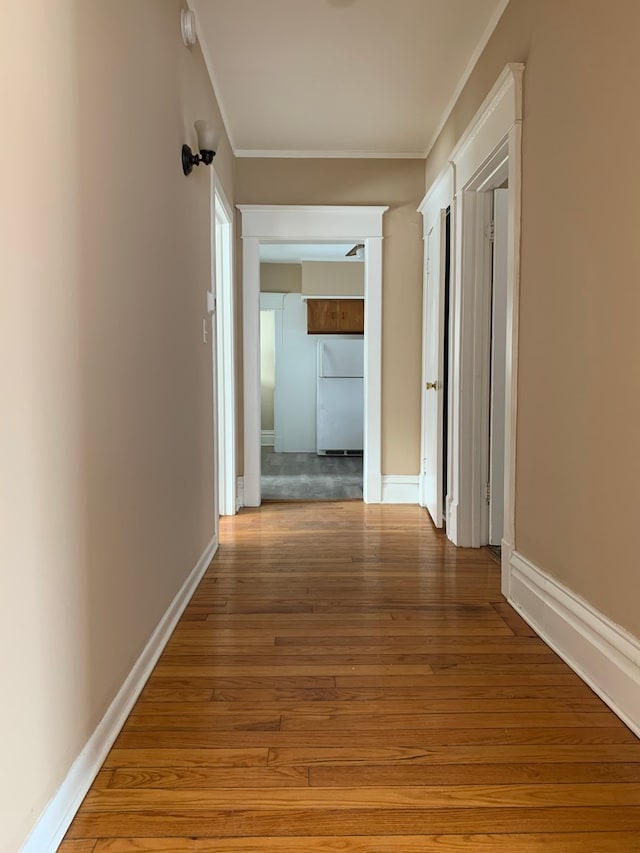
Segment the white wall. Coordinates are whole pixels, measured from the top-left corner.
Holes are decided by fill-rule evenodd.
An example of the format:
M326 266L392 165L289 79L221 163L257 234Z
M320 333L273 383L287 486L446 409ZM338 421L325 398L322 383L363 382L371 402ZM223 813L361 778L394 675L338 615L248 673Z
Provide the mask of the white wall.
M271 310L260 310L260 345L261 367L261 424L262 432L272 432L274 428L274 400L275 378L275 312Z
M301 295L292 293L284 296L282 319L282 339L276 342L276 380L275 415L276 451L291 452L316 452L316 416L317 336L307 335L307 311L306 304Z

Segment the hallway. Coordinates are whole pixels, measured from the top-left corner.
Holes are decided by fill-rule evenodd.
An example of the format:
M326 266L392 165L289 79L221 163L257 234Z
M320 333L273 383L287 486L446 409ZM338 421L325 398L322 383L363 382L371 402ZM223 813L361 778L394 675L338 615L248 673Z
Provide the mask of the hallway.
M640 742L501 599L499 567L484 551L455 549L417 507L345 503L270 504L222 520L220 548L62 844L60 853L203 853L207 851L307 851L479 853L614 853L640 851Z

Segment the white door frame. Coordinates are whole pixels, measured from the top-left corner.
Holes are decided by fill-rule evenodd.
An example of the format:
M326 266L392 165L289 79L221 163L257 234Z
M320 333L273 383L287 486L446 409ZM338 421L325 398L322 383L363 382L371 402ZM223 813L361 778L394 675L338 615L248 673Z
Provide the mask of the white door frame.
M508 260L506 317L507 327L505 425L504 533L502 544L502 586L504 595L508 595L509 561L515 543L516 419L520 245L522 89L524 65L515 63L507 65L450 156L447 168L430 189L419 210L429 216L439 195L438 188L451 170L453 175L452 278L451 308L452 336L449 498L447 502L447 535L457 545L478 548L486 537L486 442L488 414L487 399L487 301L486 297L487 247L483 230L486 219L487 193L508 178Z
M365 247L364 419L363 478L363 500L369 503L380 503L382 496L381 458L381 348L382 314L382 218L388 206L312 206L238 205L242 215L243 272L244 485L244 505L260 506L260 364L259 341L260 279L260 242L363 242Z
M489 359L489 418L487 439L489 450L487 478L491 488L488 506L487 542L492 545L501 545L504 532L504 507L503 502L504 480L504 457L505 367L504 363L506 344L506 316L507 242L508 190L500 188L492 192L493 201L490 227L493 232L492 263L487 286L490 312Z
M234 515L236 511L236 443L235 426L236 398L235 365L234 274L233 266L234 244L233 209L227 199L218 177L211 169L211 243L213 298L209 302L209 309L214 315L213 353L214 361L214 424L216 455L215 485L217 496L217 515Z

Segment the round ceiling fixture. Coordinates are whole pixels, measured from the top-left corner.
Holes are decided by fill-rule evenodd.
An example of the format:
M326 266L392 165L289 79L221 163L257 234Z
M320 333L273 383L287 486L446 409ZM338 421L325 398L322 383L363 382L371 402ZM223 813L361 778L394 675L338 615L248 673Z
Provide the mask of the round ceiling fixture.
M196 44L197 36L195 14L192 10L182 9L181 14L181 28L182 38L185 46L190 47Z

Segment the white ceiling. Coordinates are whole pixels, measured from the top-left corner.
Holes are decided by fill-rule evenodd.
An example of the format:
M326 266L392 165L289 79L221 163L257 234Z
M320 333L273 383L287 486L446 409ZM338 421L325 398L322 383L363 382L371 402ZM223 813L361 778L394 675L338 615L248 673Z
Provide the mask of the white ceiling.
M199 37L235 153L239 156L425 156L509 0L189 0L197 15Z
M304 244L300 243L288 244L275 244L260 243L260 262L267 263L300 263L304 261L342 261L358 263L363 262L356 257L345 257L346 253L353 247L354 243L342 244Z

